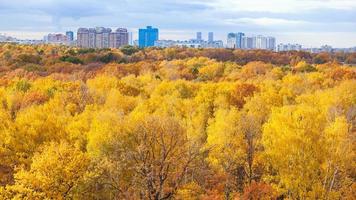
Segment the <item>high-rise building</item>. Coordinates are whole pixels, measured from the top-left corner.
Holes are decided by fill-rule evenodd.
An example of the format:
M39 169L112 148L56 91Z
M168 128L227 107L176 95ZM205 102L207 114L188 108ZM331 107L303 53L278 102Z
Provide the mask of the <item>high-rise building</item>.
M301 51L302 49L302 45L298 44L284 44L280 43L280 45L279 43L276 49L278 52L285 51Z
M196 35L196 40L201 41L202 41L202 32L197 32Z
M134 45L133 42L133 33L131 32L129 32L128 37L129 37L128 42L129 40L129 45L133 46Z
M88 31L88 41L89 39L88 43L88 47L86 48L96 48L96 30L93 28L89 28Z
M276 46L276 39L273 37L267 37L260 35L251 37L242 35L242 39L241 46L242 49L261 49L270 50L274 50Z
M74 35L73 31L68 31L66 32L67 42L71 43L74 39Z
M273 37L267 37L267 49L270 50L275 50L276 48L276 39Z
M245 35L246 34L240 32L238 33L230 33L228 34L227 43L227 47L230 48L239 48L239 49L243 48L243 38Z
M51 34L46 35L44 38L45 43L50 44L55 44L59 45L68 44L68 40L66 35L62 34L56 34L58 33L53 34L49 33Z
M103 45L104 47L103 42L103 33L105 28L103 27L96 27L95 30L95 47L98 48L104 48Z
M242 38L246 35L244 33L240 32L236 34L237 38L236 36L236 48L242 49Z
M112 29L108 28L105 28L103 34L102 33L103 38L102 45L103 43L103 48L109 48L110 38L109 39L110 35L111 31L112 33Z
M267 49L267 38L261 35L258 35L256 38L256 44L255 48L258 49Z
M89 47L89 30L86 28L79 28L77 32L77 45L78 47L87 48Z
M109 47L112 48L119 48L125 45L128 45L129 35L127 31L127 29L123 28L119 28L115 31L117 32L111 32L110 34L109 43Z
M208 35L208 42L212 43L213 41L214 43L214 33L213 32L209 32Z
M254 37L250 37L244 36L242 39L242 49L253 49L257 47L255 47L256 45L256 38Z
M66 34L66 41L67 39L66 44L69 45L73 45L74 43L74 32L72 31L67 31Z
M146 29L139 29L139 47L141 48L150 47L154 46L155 40L156 42L159 38L159 30L156 28L151 27L153 26L147 26Z
M110 33L113 31L110 28L98 27L94 30L96 30L96 39L95 37L96 48L109 48L109 39Z
M235 33L229 33L227 37L227 46L225 47L229 48L233 48L232 49L236 48L237 34Z
M116 31L117 34L118 32L117 45L119 47L124 46L129 44L129 34L126 28L118 28Z
M118 48L124 45L128 45L128 34L127 29L123 28L118 28L114 33L110 28L98 27L96 28L82 28L78 29L77 36L77 45L78 47L89 48Z

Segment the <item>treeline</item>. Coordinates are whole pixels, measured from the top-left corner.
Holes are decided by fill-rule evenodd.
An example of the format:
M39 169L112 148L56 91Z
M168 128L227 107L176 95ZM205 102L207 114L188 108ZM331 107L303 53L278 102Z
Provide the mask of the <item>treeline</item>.
M323 64L331 62L356 65L356 53L322 53L314 54L300 51L278 52L259 50L244 50L222 49L203 49L181 48L174 48L160 49L156 48L140 49L130 46L125 46L119 50L101 49L83 49L43 45L44 46L22 46L10 44L0 44L1 64L0 71L15 69L19 67L24 67L28 70L46 70L52 66L58 64L65 62L67 63L87 65L93 63L109 63L113 62L120 63L133 63L143 61L158 61L184 59L195 57L205 57L219 61L226 62L233 62L240 65L244 65L253 61L259 61L279 65L294 65L302 60L310 64Z
M302 52L277 53L264 51L238 51L218 49L147 49L143 50L127 47L120 50L100 50L47 46L26 46L5 44L0 47L0 199L219 199L354 199L356 188L355 147L356 121L356 68L342 63L356 55L319 54L315 55ZM329 58L317 65L319 57Z

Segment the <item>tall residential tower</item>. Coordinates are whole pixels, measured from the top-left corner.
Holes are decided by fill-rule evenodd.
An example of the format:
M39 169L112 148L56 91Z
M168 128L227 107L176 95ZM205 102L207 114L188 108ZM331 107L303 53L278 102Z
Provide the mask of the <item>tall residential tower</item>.
M139 29L139 47L142 48L149 47L153 47L156 40L157 41L159 38L159 30L156 28L151 27L153 26L147 26L146 29Z
M213 32L209 32L208 35L208 42L211 42L209 43L214 42L214 33Z
M110 28L98 27L96 28L79 28L77 34L77 45L78 47L87 48L118 48L125 45L128 45L128 34L127 29L123 28L118 28L114 33Z

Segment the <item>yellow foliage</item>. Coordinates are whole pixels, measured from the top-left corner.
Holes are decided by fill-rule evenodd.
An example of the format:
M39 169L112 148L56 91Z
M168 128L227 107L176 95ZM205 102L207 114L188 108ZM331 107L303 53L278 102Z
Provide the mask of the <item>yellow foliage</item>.
M85 194L81 194L80 187L83 184L90 162L89 158L83 153L76 148L64 142L60 143L61 144L52 143L44 147L41 153L37 153L33 156L31 165L29 170L22 169L15 174L15 184L7 187L0 194L5 192L5 196L11 196L11 199L40 199L44 198L49 199L58 199L77 198Z

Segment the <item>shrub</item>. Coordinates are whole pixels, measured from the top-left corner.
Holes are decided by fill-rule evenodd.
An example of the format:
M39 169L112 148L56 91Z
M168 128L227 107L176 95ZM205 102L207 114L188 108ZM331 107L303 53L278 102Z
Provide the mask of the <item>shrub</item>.
M75 64L83 64L82 60L79 59L79 58L72 56L62 56L60 59L60 61L65 62L67 62Z

